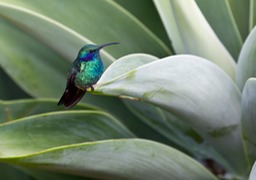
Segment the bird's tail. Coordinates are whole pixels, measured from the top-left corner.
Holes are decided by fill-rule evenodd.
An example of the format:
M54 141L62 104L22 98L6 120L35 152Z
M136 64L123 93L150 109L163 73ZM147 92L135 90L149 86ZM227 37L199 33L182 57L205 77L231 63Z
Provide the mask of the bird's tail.
M72 83L73 84L70 84L66 87L65 91L62 96L58 103L58 105L64 105L65 108L68 109L72 107L78 103L84 95L86 92L86 90L82 90L78 88Z

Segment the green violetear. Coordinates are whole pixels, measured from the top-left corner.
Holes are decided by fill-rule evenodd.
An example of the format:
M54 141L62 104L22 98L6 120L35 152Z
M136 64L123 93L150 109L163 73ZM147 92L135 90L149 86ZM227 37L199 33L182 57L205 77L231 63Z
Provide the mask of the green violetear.
M58 105L64 105L66 109L67 108L70 108L77 104L81 99L86 92L88 88L91 88L92 92L94 90L93 85L97 83L103 73L104 69L104 66L101 59L99 51L104 47L111 45L118 44L117 42L111 42L113 43L109 43L97 46L97 45L88 44L81 48L76 59L71 66L68 73L66 88L64 93L58 103Z

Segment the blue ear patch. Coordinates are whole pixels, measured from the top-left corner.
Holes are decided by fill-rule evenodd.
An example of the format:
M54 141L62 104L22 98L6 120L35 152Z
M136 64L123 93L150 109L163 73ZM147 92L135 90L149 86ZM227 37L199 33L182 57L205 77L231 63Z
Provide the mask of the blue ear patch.
M88 53L86 56L86 60L88 61L93 59L93 54L95 53Z
M79 57L80 60L83 61L89 61L93 59L94 53L86 53L88 54L84 54L84 55Z

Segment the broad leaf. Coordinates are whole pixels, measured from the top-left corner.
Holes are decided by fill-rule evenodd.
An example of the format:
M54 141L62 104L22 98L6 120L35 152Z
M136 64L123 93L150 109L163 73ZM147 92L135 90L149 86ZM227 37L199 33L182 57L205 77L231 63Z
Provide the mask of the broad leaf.
M154 106L146 103L135 101L124 100L125 104L129 109L133 113L144 122L175 144L180 149L191 154L195 157L200 158L208 158L210 157L216 160L223 161L218 156L214 150L205 143L203 138L192 129L191 127L184 123L176 117L165 111L160 108ZM157 58L153 56L145 54L130 54L132 55L125 56L114 62L111 66L111 68L107 69L101 81L107 81L119 76L132 70L138 67L157 60Z
M111 65L111 68L106 69L105 73L104 71L104 76L101 77L101 81L108 81L112 79L130 71L138 67L154 61L158 60L158 58L154 56L146 54L141 54L137 53L139 54L131 54L123 57L118 60Z
M16 85L11 78L7 76L5 72L0 68L0 99L8 100L11 99L21 98L25 98L30 97Z
M68 47L70 40L74 42L71 37L78 38L74 36L74 31L80 37L84 37L94 43L101 44L114 41L121 42L122 46L111 48L108 50L112 56L119 57L134 52L144 52L151 53L158 56L165 56L171 52L167 46L141 22L119 5L113 1L102 1L78 0L75 2L67 0L59 0L53 1L49 0L41 1L0 0L2 6L10 6L25 12L31 12L30 15L35 17L28 17L23 13L11 11L9 8L5 10L1 9L1 14L25 26L29 29L23 29L26 31L31 31L39 35L47 43L58 50L62 47ZM42 28L47 30L42 34L37 33L41 26L41 20L28 22L32 18L36 19L38 17L45 17L44 19L51 22L46 23L44 28ZM48 27L61 25L61 28L68 27L63 30L68 31L69 35L65 36L60 32L56 28L55 32L47 31ZM57 35L55 36L46 37L48 33ZM70 48L74 50L78 46ZM71 33L69 29L73 30ZM32 24L29 26L26 24ZM61 33L60 37L58 33ZM61 41L60 38L64 38ZM65 50L61 50L62 53Z
M8 122L16 119L38 114L43 113L65 110L61 107L57 105L58 100L50 99L21 99L23 100L4 101L0 101L0 123ZM96 108L95 107L84 104L79 104L72 109L74 110L96 110Z
M183 179L189 179L193 180L204 179L217 179L200 164L186 155L170 147L150 141L136 139L132 140L111 140L98 142L78 144L77 145L60 147L25 157L18 157L10 159L6 158L0 158L0 161L17 164L21 166L31 166L46 170L50 170L53 172L59 172L67 174L75 174L83 176L101 179Z
M245 20L248 19L248 12L249 6L247 7L244 5L248 2L247 1L232 3L234 0L231 1L225 0L218 1L214 0L196 0L197 3L205 17L213 29L214 31L225 46L229 51L235 60L237 60L239 53L243 43L243 39L246 37L248 33L248 22L250 22ZM244 34L243 38L242 37L242 33L240 33L237 21L243 23L242 29ZM247 18L243 18L243 12L247 14ZM239 15L239 20L238 18L235 22L235 15ZM232 7L234 7L234 14L232 11ZM236 6L234 5L237 4ZM241 9L236 9L239 8Z
M29 175L37 180L59 180L57 179L66 180L94 180L96 179L86 177L82 177L78 175L72 175L60 173L57 173L43 170L35 168L27 167L21 167L19 166L18 168Z
M256 105L256 78L250 78L246 83L243 91L242 98L242 120L243 134L245 142L246 148L247 146L248 157L251 164L252 165L256 159L256 142L255 138L256 134L255 130L256 128L256 113L255 109Z
M113 117L105 113L98 111L69 111L65 112L55 112L36 115L28 117L0 125L0 157L9 157L22 156L26 155L47 149L59 146L91 141L119 138L130 138L135 136Z
M226 4L230 6L230 9L227 9L231 15L232 12L232 15L240 33L243 40L244 41L248 35L251 29L250 26L250 13L247 13L252 9L252 5L250 2L250 0L243 1L237 0L227 0L226 3ZM254 1L256 0L252 0ZM225 30L224 28L223 30ZM228 34L227 32L226 34Z
M256 75L256 26L251 32L247 38L242 48L241 52L239 56L237 74L237 83L241 90L242 90L246 81L251 77L255 77Z
M249 29L252 30L256 24L256 0L250 0L250 7L249 22Z
M147 103L144 103L140 101L130 101L126 100L125 103L129 109L133 113L147 124L169 140L174 143L175 147L180 150L194 157L199 160L209 159L213 159L221 164L225 164L226 163L221 156L215 149L211 147L207 141L185 122L166 111L160 108Z
M211 143L222 155L237 171L244 172L247 165L244 154L243 146L241 140L240 127L241 107L241 95L239 90L229 77L225 73L212 63L201 58L193 56L183 55L166 58L141 66L126 73L106 81L107 77L103 77L95 87L95 92L117 96L128 96L134 99L138 99L146 101L158 106L170 112L186 122ZM229 148L233 148L231 153ZM110 65L109 71L112 70Z
M154 1L136 0L136 3L132 1L122 0L113 0L119 4L137 18L154 33L167 45L170 45L170 41L165 30L158 13L153 2Z
M1 24L0 33L1 40L0 43L0 65L4 70L21 88L29 94L33 96L50 97L55 97L59 96L62 92L63 82L65 83L66 79L66 72L69 65L68 61L63 61L63 59L50 49L43 45L27 34L21 31L16 29L13 25L6 21L0 18L0 26Z
M164 136L163 137L161 132L156 132L154 128L150 127L139 119L141 117L137 117L133 115L130 111L127 111L126 106L118 99L114 99L109 97L99 96L94 97L87 94L85 98L84 102L91 102L96 105L100 107L102 107L109 112L116 115L123 123L139 137L158 141L167 144L174 146L176 146L172 143L170 143L169 139ZM105 76L101 78L108 78L104 80L106 81L114 77L121 75L126 72L132 69L140 66L154 61L158 59L157 57L151 55L143 54L132 54L122 58L121 57L119 61L115 61L111 67L115 70L108 70L108 68L105 72ZM135 56L137 60L135 62L134 60ZM122 61L122 63L119 62ZM94 101L97 100L99 101Z
M31 180L31 177L25 174L21 171L14 167L3 163L0 163L0 169L1 179L8 180Z
M63 60L68 60L72 62L77 55L79 49L85 44L89 43L93 43L93 42L70 28L62 24L55 20L36 12L32 11L28 9L17 6L13 6L13 5L0 2L0 7L2 18L14 25L14 27L21 30L25 33L29 33L30 36L35 38L39 44L41 43L53 49L54 51L62 56ZM102 53L106 65L111 64L114 60L114 58L103 50ZM17 24L13 24L13 22L17 22ZM7 32L7 34L11 34L11 32ZM23 17L21 19L17 17ZM30 54L35 53L34 51Z
M235 63L232 57L219 40L203 16L197 5L194 0L188 1L175 0L169 1L163 1L153 0L159 12L163 22L166 30L173 44L173 48L177 54L191 54L203 57L215 63L221 68L233 79L235 79L235 70L236 68Z

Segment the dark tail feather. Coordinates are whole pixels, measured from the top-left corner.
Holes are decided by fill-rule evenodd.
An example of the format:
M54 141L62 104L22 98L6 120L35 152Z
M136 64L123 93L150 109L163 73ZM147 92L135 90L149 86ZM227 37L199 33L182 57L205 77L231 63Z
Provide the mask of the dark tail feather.
M68 109L72 107L78 103L84 95L87 92L84 90L82 90L76 87L76 86L72 84L68 86L65 91L58 103L58 105L64 105L66 109Z

